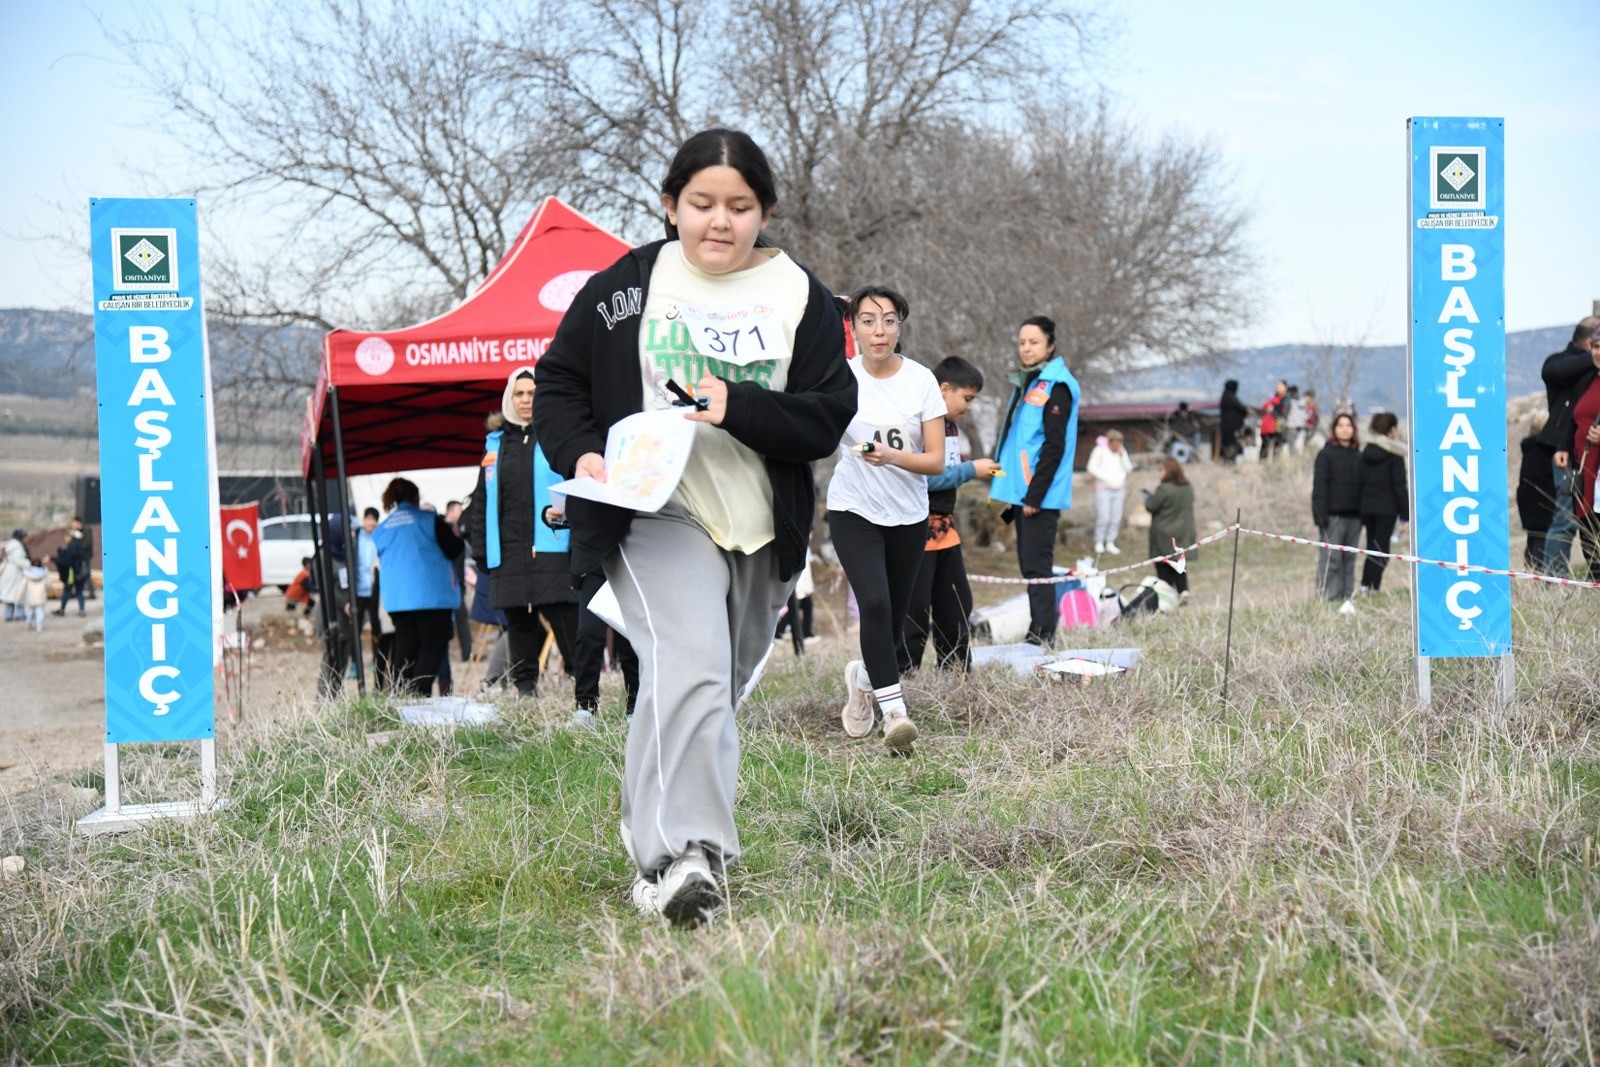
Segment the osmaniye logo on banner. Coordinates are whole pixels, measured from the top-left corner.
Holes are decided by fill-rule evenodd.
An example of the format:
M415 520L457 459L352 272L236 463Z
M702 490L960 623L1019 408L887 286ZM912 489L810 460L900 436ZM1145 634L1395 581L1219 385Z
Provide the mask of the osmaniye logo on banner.
M1430 208L1435 209L1453 209L1484 210L1486 199L1485 164L1485 146L1460 147L1432 146L1430 151L1432 178Z
M110 245L112 292L96 306L103 311L189 310L193 304L192 298L179 295L180 281L180 256L176 230L172 228L117 228L112 230Z

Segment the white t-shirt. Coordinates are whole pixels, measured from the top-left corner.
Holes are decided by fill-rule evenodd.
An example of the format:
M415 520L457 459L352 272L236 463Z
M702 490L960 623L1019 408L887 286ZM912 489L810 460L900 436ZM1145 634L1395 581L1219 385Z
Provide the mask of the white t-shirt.
M669 408L671 396L663 401L653 383L659 374L691 391L705 372L732 382L751 380L770 390L785 389L795 333L806 308L810 284L802 269L778 249L760 250L768 259L753 268L724 275L708 275L688 261L678 241L663 246L653 269L640 332L640 355L644 381L644 409ZM773 540L772 493L763 458L720 427L700 422L695 428L695 442L683 478L672 496L724 550L752 553Z
M890 466L871 466L852 446L870 440L915 453L924 451L923 422L943 417L948 410L933 373L908 357L903 357L900 368L889 379L876 379L866 371L864 356L848 361L858 385L857 412L841 441L839 458L826 496L828 510L852 512L879 526L902 526L925 520L929 514L926 476Z

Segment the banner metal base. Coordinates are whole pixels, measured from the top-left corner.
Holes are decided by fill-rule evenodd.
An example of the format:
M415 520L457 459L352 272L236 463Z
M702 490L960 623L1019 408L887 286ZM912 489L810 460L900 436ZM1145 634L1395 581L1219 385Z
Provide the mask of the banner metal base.
M201 797L196 800L127 805L122 803L118 744L105 744L105 770L104 777L106 802L104 807L78 820L75 825L78 832L86 835L125 832L144 828L160 820L186 820L230 807L230 800L217 796L215 738L208 738L200 740L201 774Z

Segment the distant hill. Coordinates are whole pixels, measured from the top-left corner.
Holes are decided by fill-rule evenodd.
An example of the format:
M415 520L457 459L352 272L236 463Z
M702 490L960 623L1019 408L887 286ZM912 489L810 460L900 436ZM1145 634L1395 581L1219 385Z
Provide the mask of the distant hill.
M1290 344L1228 352L1212 364L1195 361L1119 373L1115 380L1086 390L1090 403L1215 401L1226 378L1238 378L1246 404L1264 399L1280 376L1305 388L1315 388L1326 405L1334 401L1348 361L1355 364L1351 395L1362 411L1383 407L1399 411L1405 406L1404 347L1378 346L1357 350L1353 356L1337 349L1330 360L1320 345ZM47 398L68 397L93 388L92 318L85 313L0 308L0 393ZM308 328L236 328L212 323L209 340L220 380L264 345L296 353L292 362L304 362L306 380L312 378L321 334ZM1539 373L1544 357L1566 345L1572 327L1560 326L1508 334L1508 394L1512 397L1542 390Z
M1350 396L1362 412L1380 409L1403 411L1406 401L1405 346L1369 346L1352 352L1335 349L1330 359L1323 346L1292 344L1228 352L1212 365L1194 361L1121 373L1114 381L1087 393L1089 403L1119 403L1217 400L1226 379L1240 380L1242 399L1249 405L1264 400L1280 377L1305 389L1316 388L1325 410L1334 402L1348 362L1355 363ZM1509 398L1543 390L1539 371L1545 358L1569 343L1571 325L1515 332L1507 335L1507 373Z
M93 317L85 313L28 309L0 309L0 393L45 398L69 397L94 387ZM304 362L306 382L313 380L321 332L301 327L234 327L212 321L207 329L215 373L222 380L264 346L295 354L294 362Z

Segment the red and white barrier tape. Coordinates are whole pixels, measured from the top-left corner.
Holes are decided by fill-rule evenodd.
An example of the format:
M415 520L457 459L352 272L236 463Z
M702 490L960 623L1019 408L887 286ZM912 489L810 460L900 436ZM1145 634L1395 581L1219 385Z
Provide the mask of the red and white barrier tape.
M1224 539L1236 530L1240 533L1296 544L1422 565L1438 566L1455 571L1459 574L1478 573L1573 587L1600 589L1600 582L1490 568L1479 565L1429 559L1401 553L1387 553L1355 546L1328 543L1300 537L1256 530L1236 524L1223 529L1171 554L1113 568L1082 571L1069 570L1067 574L1044 578L1011 578L969 574L969 581L1002 584L1054 584L1064 580L1111 575L1150 567L1159 562L1174 563L1182 561L1188 552L1208 544Z

